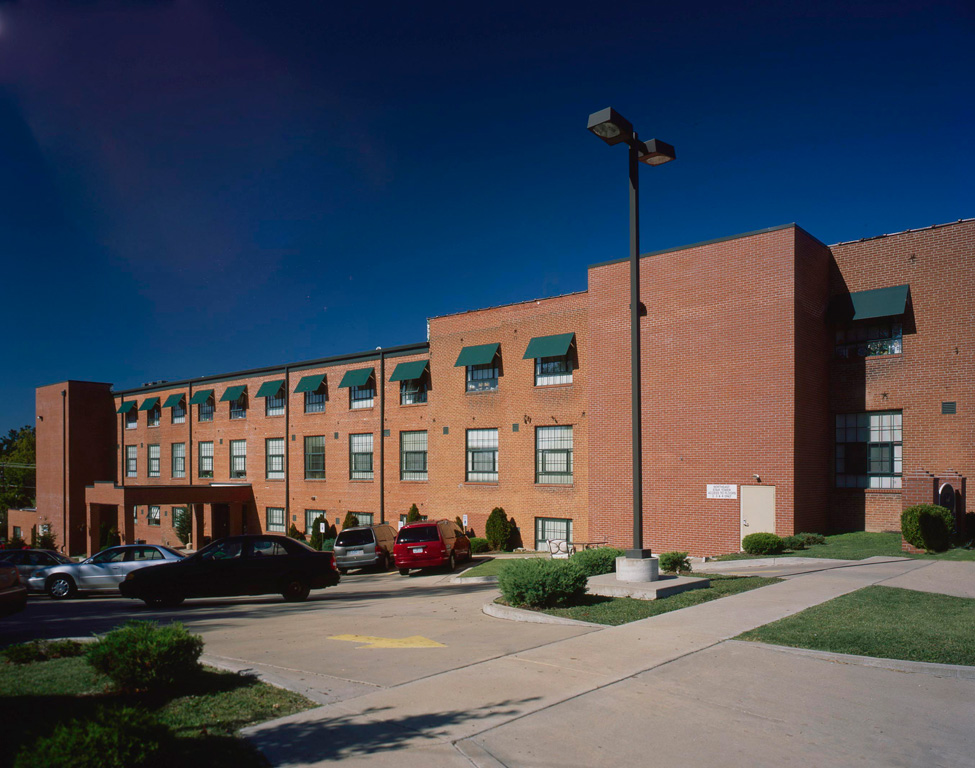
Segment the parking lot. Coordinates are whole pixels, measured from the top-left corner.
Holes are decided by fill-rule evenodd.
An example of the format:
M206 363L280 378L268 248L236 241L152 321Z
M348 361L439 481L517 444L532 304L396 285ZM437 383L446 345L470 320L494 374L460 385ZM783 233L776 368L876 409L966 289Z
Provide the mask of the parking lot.
M404 578L395 572L353 571L336 587L313 591L306 603L286 603L278 596L188 600L176 609L148 609L140 601L108 596L91 596L56 602L43 595L31 595L26 611L0 621L0 645L41 638L86 636L104 632L130 619L181 621L192 631L204 636L207 660L234 669L255 669L271 680L278 679L321 703L334 702L593 631L589 628L552 625L514 624L485 616L480 609L495 593L494 585L451 583L452 575L442 571L420 572ZM394 640L372 647L368 641L330 639L340 635Z

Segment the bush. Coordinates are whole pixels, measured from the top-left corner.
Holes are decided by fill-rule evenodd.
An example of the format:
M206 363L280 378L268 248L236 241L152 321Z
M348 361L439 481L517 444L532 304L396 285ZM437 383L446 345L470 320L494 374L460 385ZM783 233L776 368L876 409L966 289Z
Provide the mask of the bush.
M659 555L659 564L661 569L666 572L673 573L690 572L692 568L688 557L689 553L685 552L667 552Z
M926 504L912 506L903 511L901 518L901 531L904 539L913 546L936 552L944 551L949 547L954 529L955 522L953 514L946 508L938 505Z
M504 599L509 605L520 607L554 607L572 604L580 599L587 591L586 574L571 561L536 558L527 558L510 562L500 571L498 584Z
M500 507L496 507L491 512L487 520L485 528L485 535L492 550L504 551L509 545L513 530L513 523L508 519L504 509Z
M15 536L10 539L6 548L10 550L15 550L24 549L26 546L26 542L20 537Z
M478 537L470 537L471 548L471 552L475 554L486 552L489 550L489 543L486 538Z
M781 553L784 549L784 543L782 539L774 533L762 532L757 532L746 536L743 540L742 547L745 552L749 554L764 555L772 555Z
M797 551L806 549L806 543L804 538L798 534L782 538L783 545L786 550Z
M101 709L91 720L74 720L58 725L51 734L21 748L14 763L14 768L61 768L67 764L75 768L145 768L167 765L167 754L172 740L172 733L147 712L127 707L116 709Z
M334 551L335 536L331 538L325 539L322 542L321 551Z
M300 541L305 541L306 539L305 534L297 529L296 525L292 522L288 531L287 536L293 539Z
M45 532L38 535L37 548L51 550L56 549L56 538L54 534L49 532Z
M802 538L806 546L809 547L816 545L826 545L826 538L824 535L816 533L798 533L797 536Z
M616 558L625 554L622 550L609 547L595 549L583 550L576 553L570 557L570 561L582 570L587 577L611 573L615 571Z
M181 623L174 623L161 628L154 622L130 621L90 646L86 654L88 663L97 671L109 677L118 688L125 691L154 690L177 682L200 671L199 657L203 648L203 638L187 632Z
M419 522L423 519L416 504L414 502L411 506L407 514L405 523L408 524Z
M359 518L351 511L347 513L342 524L343 529L352 527L356 527L360 525Z
M50 641L36 640L26 643L10 646L0 652L10 663L19 664L24 664L49 660L59 658L76 657L84 654L85 648L81 643L70 640L54 640Z

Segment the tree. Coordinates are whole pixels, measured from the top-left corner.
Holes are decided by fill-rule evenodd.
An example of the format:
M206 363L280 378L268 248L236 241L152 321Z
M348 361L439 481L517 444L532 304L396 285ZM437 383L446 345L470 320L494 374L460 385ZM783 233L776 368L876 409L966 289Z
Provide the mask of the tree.
M174 514L175 520L174 525L174 529L177 536L185 547L190 542L192 535L192 516L187 508L174 508Z
M350 511L347 514L343 522L342 527L343 529L353 527L359 526L360 522L358 518L354 513Z
M305 534L299 531L294 523L291 523L290 527L288 531L287 536L296 540L305 541Z
M320 515L314 521L312 533L310 539L310 546L317 550L321 550L322 546L322 542L326 539L330 528L324 515ZM323 525L326 530L322 531Z
M55 534L49 531L42 531L37 538L37 548L51 550L56 549L56 538Z
M492 549L497 550L503 550L508 547L514 528L513 522L508 519L504 509L500 507L496 507L491 512L486 523L485 530L485 535Z
M414 502L411 506L407 514L406 519L406 524L409 524L421 521L423 519L416 504Z
M18 430L11 429L5 437L0 438L0 528L6 528L7 510L11 508L35 507L36 463L36 434L33 426L25 426Z

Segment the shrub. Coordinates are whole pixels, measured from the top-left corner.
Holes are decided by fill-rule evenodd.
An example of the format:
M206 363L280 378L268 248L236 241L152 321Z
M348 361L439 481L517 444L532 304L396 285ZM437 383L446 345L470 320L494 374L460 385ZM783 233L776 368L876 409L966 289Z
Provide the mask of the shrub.
M91 720L75 720L57 725L51 734L21 748L14 763L14 768L60 768L68 764L75 768L148 768L167 764L166 754L172 741L172 733L147 712L127 707L116 709L101 709Z
M785 549L794 551L803 550L806 548L806 543L804 538L799 535L791 535L793 536L783 537L782 541Z
M615 571L616 558L625 554L622 550L609 547L578 551L570 557L570 561L582 570L587 577L611 573Z
M333 551L334 549L335 538L333 536L332 538L324 539L322 542L321 551Z
M416 504L414 502L411 506L407 514L405 524L409 524L419 522L423 519Z
M347 514L342 524L342 529L347 528L359 526L360 524L359 518L351 511L347 513Z
M327 530L329 526L326 519L323 515L320 515L314 520L312 532L309 543L311 547L317 550L321 550L323 541L326 537ZM322 531L323 523L326 530L326 532Z
M662 553L659 557L659 562L660 568L666 572L675 572L679 574L682 572L690 572L692 568L688 557L689 553L685 552L670 552Z
M475 554L489 551L489 544L486 538L478 537L470 537L471 548L471 552Z
M797 536L802 538L807 548L814 545L826 545L826 538L824 535L816 533L798 533Z
M37 548L52 550L56 549L56 537L53 533L47 532L42 532L38 537Z
M288 531L287 536L293 539L301 541L305 541L306 538L304 533L298 530L295 524L291 523Z
M0 652L10 662L16 664L25 664L59 658L82 656L85 650L81 643L70 640L54 640L50 641L36 640L26 643L10 646Z
M953 514L946 508L938 505L926 504L920 504L908 508L901 514L901 532L906 541L916 547L922 548L928 551L944 551L949 547L955 523Z
M508 519L504 509L500 507L496 507L491 512L487 520L485 528L485 534L490 546L494 550L504 550L509 546L509 542L512 534L513 523Z
M763 532L757 532L746 536L743 540L742 545L743 550L748 554L765 555L772 555L781 553L784 548L784 543L782 539L773 533Z
M571 604L580 599L587 591L586 574L571 561L536 558L526 558L509 563L500 571L498 584L504 599L509 605L520 607L553 607Z
M90 646L86 654L88 663L97 671L109 677L118 688L125 691L159 689L200 671L199 657L203 648L203 639L186 631L182 624L174 623L160 628L155 622L129 621Z
M26 547L26 542L21 537L14 536L10 540L6 548L12 550L22 549Z

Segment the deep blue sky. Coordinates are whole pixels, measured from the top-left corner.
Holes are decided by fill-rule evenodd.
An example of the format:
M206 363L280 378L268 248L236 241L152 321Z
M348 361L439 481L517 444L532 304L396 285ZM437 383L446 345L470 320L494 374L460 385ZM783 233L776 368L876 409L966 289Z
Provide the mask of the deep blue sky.
M975 72L975 13L970 2L531 3L189 2L0 0L0 308L3 319L0 431L34 421L33 387L70 378L112 382L120 388L424 340L425 317L585 289L587 264L627 256L625 150L607 147L585 130L587 114L611 104L634 123L643 138L659 137L677 146L678 162L641 170L644 252L795 221L827 244L975 216L973 76Z

